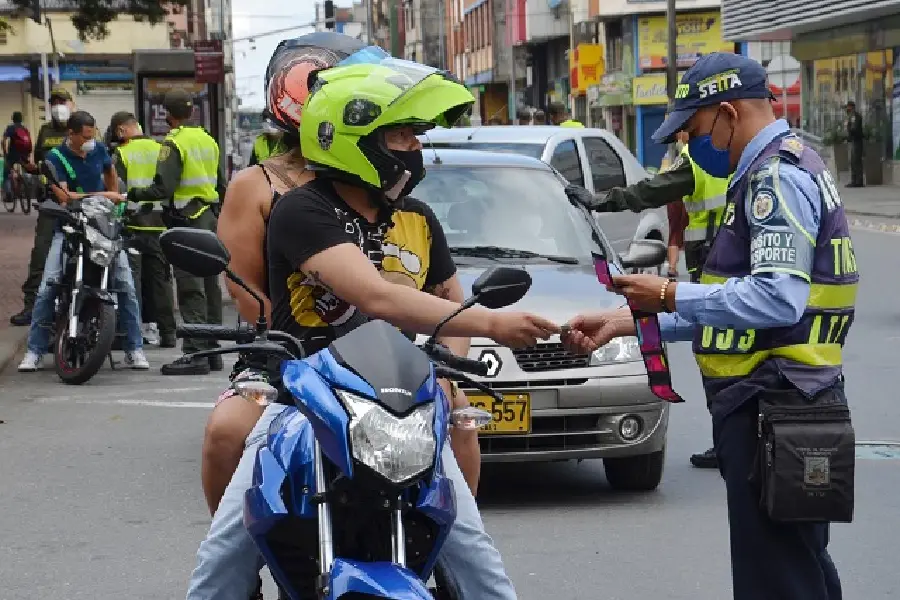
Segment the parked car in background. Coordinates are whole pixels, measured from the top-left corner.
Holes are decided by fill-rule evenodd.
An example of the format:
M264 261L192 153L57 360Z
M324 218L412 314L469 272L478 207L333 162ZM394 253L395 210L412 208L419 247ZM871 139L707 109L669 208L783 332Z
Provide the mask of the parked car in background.
M555 126L492 126L473 128L435 129L420 137L427 150L429 144L435 148L467 148L493 152L521 154L539 159L553 167L570 182L585 188L595 195L600 195L612 188L628 186L650 176L637 160L615 135L603 129L585 128L566 128ZM665 208L638 214L627 212L594 214L601 227L610 238L616 251L623 251L633 239L651 239L668 241L668 228Z
M424 152L427 175L413 195L428 204L441 222L466 293L484 268L497 264L523 267L534 279L529 293L509 310L528 310L561 324L581 312L622 306L625 300L598 283L592 261L592 252L599 252L621 268L658 266L666 254L662 242L634 241L622 256L617 255L606 235L579 200L566 193L567 183L553 168L537 159L519 155L442 148ZM503 393L505 399L502 405L472 389L466 390L471 402L493 413L495 421L480 437L484 461L490 462L531 461L602 458L611 487L626 490L652 490L659 484L663 470L669 407L651 393L636 337L617 338L587 357L565 352L557 336L530 349L511 350L486 339L473 339L469 357L489 364L489 374L480 380ZM384 253L397 256L405 269L420 264L413 248L386 248Z

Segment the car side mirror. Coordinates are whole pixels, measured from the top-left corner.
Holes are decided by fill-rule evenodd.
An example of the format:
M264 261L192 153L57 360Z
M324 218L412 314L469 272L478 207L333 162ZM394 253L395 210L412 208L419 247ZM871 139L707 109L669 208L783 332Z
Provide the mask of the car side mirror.
M508 267L500 267L496 266L490 268L481 274L472 285L473 297L478 304L490 309L497 309L511 305L520 300L528 291L532 282L530 274L523 269Z
M164 254L171 264L198 277L211 277L219 274L226 270L230 261L230 254L214 232L186 227L175 227L164 232L159 236L159 241Z
M623 267L627 269L639 268L638 269L655 267L660 265L666 260L667 250L665 243L659 240L647 239L636 240L631 243L625 253L620 255L620 261Z

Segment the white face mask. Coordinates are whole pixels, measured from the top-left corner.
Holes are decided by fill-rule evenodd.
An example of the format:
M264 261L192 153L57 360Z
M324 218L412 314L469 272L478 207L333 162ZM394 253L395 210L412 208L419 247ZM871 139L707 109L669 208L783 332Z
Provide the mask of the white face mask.
M83 143L81 147L81 152L89 153L95 149L96 145L96 140L90 140Z
M66 122L70 116L68 108L66 105L62 104L63 105L55 105L51 107L51 117L55 120L59 122Z

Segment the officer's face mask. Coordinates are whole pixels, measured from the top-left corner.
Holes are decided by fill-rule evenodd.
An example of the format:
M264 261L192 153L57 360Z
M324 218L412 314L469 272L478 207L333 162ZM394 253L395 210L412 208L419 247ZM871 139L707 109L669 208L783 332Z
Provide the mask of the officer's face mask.
M64 123L68 120L69 116L69 111L68 107L64 104L59 104L51 106L50 110L51 118L58 123Z
M732 172L730 154L730 148L734 134L734 126L732 122L728 143L724 149L717 148L713 143L712 134L723 111L720 105L708 134L691 137L688 143L688 148L691 159L702 169L713 177L724 178L728 177Z

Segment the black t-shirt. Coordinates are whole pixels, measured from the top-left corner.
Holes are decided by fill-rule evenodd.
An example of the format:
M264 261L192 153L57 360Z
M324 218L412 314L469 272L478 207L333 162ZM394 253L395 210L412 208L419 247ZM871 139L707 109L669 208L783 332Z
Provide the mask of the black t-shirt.
M305 341L305 350L312 354L367 320L359 311L316 283L299 270L299 266L313 256L329 248L346 243L356 244L370 259L386 280L421 290L443 283L455 274L456 270L442 228L428 205L412 198L404 198L392 212L384 211L376 223L370 223L341 199L329 180L317 179L285 194L272 210L267 229L267 249L273 328L287 332Z

